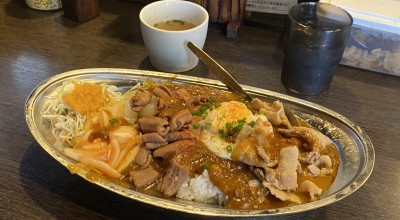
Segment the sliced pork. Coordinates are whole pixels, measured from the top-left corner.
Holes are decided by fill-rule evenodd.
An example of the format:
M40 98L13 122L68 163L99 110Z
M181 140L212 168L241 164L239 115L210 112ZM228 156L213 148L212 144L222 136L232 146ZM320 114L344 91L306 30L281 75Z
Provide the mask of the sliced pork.
M321 154L317 151L311 151L307 153L304 157L300 157L299 160L302 164L312 164L314 163L320 158Z
M194 133L188 130L183 130L185 131L175 131L169 132L166 136L166 140L169 142L174 142L180 140L184 140L195 139L196 137Z
M327 175L331 173L332 173L331 166L332 166L332 162L331 158L327 155L321 155L318 151L314 150L310 152L309 152L303 157L298 160L303 164L307 165L307 171L310 176L315 177L319 176L320 175Z
M168 121L161 118L152 116L147 116L149 117L143 117L138 120L141 130L145 133L150 133L157 132L159 135L164 136L170 131L169 124L169 122Z
M312 164L311 164L307 166L307 171L308 169L309 173L312 177L316 177L320 175L321 171L316 165Z
M263 108L266 109L270 107L268 103L265 102L260 100L261 99L255 98L251 101L251 105L253 109L253 110L258 111Z
M298 185L297 182L297 176L298 158L299 152L297 146L293 146L289 147L285 147L281 149L280 153L280 157L278 167L275 169L267 168L265 177L266 181L274 187L280 190L292 190L296 189Z
M173 157L174 155L180 151L192 146L193 146L197 143L193 140L180 140L161 147L153 151L153 157L160 157L164 159Z
M210 100L206 97L200 96L196 96L192 98L192 104L195 106L202 105Z
M147 167L149 168L139 170L131 171L130 174L130 181L134 183L135 187L140 188L148 185L152 183L160 177L159 173L151 167Z
M159 133L155 132L151 133L143 134L141 137L142 142L145 143L162 143L167 141L166 139L162 137Z
M179 164L176 160L177 159L171 159L171 164L167 171L165 175L157 186L157 190L158 190L168 197L175 195L179 188L182 184L188 178L189 174L189 169Z
M157 97L155 101L156 109L159 110L163 109L166 105L167 106L168 101L167 103L163 98Z
M164 98L168 98L172 96L172 94L170 90L164 85L160 85L156 87L155 87L153 91L153 94L158 97Z
M264 102L257 98L254 98L251 103L254 110L258 111L265 115L268 119L274 126L278 126L291 127L291 126L287 117L284 110L283 104L279 101L274 101L270 106L268 103Z
M305 143L304 147L310 150L316 149L320 150L324 149L328 145L332 144L332 140L317 130L313 128L305 127L292 127L288 129L278 129L278 133L279 132L284 135L290 137L294 137L298 138L303 139Z
M271 147L268 140L273 134L272 126L265 126L264 123L270 125L266 118L265 121L258 119L253 127L248 125L244 125L242 129L238 135L236 139L236 148L232 151L231 159L241 161L249 165L260 167L272 167L276 165L276 161L271 160L270 156L265 152L267 152L267 148ZM252 142L248 142L249 139L253 139L255 136L256 142ZM250 145L249 143L254 143Z
M282 201L293 202L291 203L301 204L301 202L300 197L293 193L282 191L284 190L280 190L274 187L270 184L264 181L264 182L261 184L269 190L271 194Z
M156 149L160 147L164 146L168 144L168 142L163 142L161 143L146 143L144 144L144 148L147 149L151 150Z
M145 149L141 147L140 147L138 152L134 160L135 163L142 167L147 167L150 163L152 160L152 156L149 150Z
M300 191L305 193L309 193L311 200L312 201L314 201L318 198L315 196L320 196L322 192L322 189L320 188L312 182L308 180L304 180L300 185Z
M321 175L324 176L330 175L334 172L332 171L334 170L326 168L322 168L321 171Z
M332 164L331 158L329 156L325 155L321 155L315 162L315 165L319 167L331 168Z
M270 158L268 154L266 153L265 148L262 147L258 145L256 147L257 154L265 161L268 162L270 161Z
M180 102L185 103L189 103L192 97L191 96L187 90L182 88L177 90L173 93L173 96Z
M185 109L186 110L182 110L174 114L171 118L169 122L169 126L172 132L173 131L177 131L181 129L187 124L191 123L191 122L193 118L191 113L189 110Z
M130 103L131 109L135 111L140 111L143 107L149 103L150 103L152 95L147 91L143 89L138 89L135 95L131 98Z

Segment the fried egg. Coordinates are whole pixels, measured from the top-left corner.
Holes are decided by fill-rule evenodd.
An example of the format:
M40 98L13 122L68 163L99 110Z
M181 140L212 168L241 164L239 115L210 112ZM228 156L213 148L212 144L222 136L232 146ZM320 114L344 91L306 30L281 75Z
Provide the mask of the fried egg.
M202 128L201 135L201 140L208 148L211 151L221 158L231 159L231 155L235 147L235 143L228 142L226 137L221 134L222 129L226 131L226 124L234 124L240 120L245 120L244 126L250 126L247 124L260 120L264 122L268 122L268 119L263 115L255 115L247 108L245 104L237 101L231 101L229 102L224 102L218 107L208 112L206 118L199 123Z

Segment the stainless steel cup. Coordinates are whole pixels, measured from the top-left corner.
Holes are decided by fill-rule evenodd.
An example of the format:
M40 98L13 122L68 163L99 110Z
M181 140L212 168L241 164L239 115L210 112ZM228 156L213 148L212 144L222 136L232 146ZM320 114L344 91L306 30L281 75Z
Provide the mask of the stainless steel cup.
M288 19L285 32L283 49L284 53L284 59L281 77L282 82L286 88L292 91L303 94L312 95L320 94L328 89L331 83L334 71L343 54L353 21L351 15L344 10L331 4L312 2L305 2L292 7L289 12Z

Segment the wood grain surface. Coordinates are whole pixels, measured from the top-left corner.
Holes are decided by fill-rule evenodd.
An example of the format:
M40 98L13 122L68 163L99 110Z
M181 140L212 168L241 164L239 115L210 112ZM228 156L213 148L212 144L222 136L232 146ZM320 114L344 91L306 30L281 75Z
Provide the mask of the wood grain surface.
M65 18L62 11L37 11L27 8L23 0L1 0L0 5L0 177L0 219L208 219L209 217L189 215L154 207L122 197L96 186L69 172L46 153L33 138L25 123L24 104L31 91L42 81L58 73L81 68L110 67L155 70L150 63L141 37L138 14L145 1L130 1L100 0L101 15L85 23L79 24ZM338 202L315 210L274 219L399 219L400 211L400 78L338 65L331 87L328 92L317 96L292 95L322 105L347 117L366 131L374 144L376 155L375 169L369 179L358 191ZM223 66L242 84L253 86L289 94L279 81L283 55L280 49L284 20L259 25L254 23L242 25L236 39L226 39L225 34L219 25L211 24L204 49ZM206 66L200 63L196 68L182 74L216 79Z

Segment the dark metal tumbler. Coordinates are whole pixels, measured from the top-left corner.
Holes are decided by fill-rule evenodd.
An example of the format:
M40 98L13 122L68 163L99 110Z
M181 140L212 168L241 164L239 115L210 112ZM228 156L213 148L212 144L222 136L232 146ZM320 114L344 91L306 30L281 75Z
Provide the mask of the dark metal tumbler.
M353 20L350 14L344 10L331 4L311 2L307 2L293 6L290 10L285 32L283 49L284 51L284 60L281 78L282 82L287 89L298 93L310 95L316 95L328 90L336 67L342 57L351 28Z

